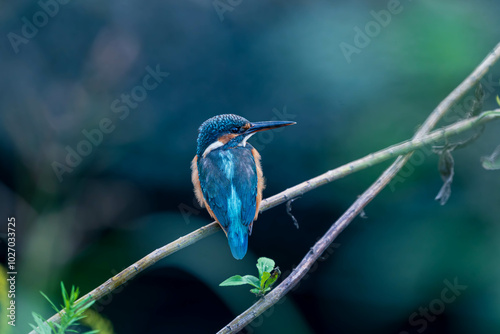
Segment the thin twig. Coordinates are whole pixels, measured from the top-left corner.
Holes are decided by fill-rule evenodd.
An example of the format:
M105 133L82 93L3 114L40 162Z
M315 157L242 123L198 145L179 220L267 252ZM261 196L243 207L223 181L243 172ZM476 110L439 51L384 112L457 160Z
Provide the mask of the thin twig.
M294 201L299 198L297 197L294 198L289 200L286 204L286 210L287 214L291 217L296 228L299 229L299 224L297 220L292 213L292 209L291 205L293 201Z
M297 185L262 201L260 211L262 212L323 185L358 171L367 168L396 156L410 152L446 137L461 133L479 124L484 124L500 117L500 109L486 112L475 118L468 119L434 132L428 136L417 138L418 133L413 139L377 152L327 172L321 175ZM142 271L165 257L198 241L220 230L219 224L212 222L154 251L125 269L90 292L80 298L77 303L88 298L88 302L99 299L134 277ZM450 94L434 111L420 130L426 132L434 126L440 118L434 115L439 109L442 114L449 109L454 102L461 98L466 91L475 84L500 57L500 43L495 49L467 79ZM61 312L49 317L48 322L56 323L60 321ZM366 200L362 195L351 207ZM266 296L266 301L268 296L285 282L288 278ZM353 219L359 211L352 211ZM426 125L430 121L434 122L432 126ZM37 334L34 330L28 334ZM408 154L404 160L409 160ZM365 206L358 207L360 211ZM347 226L351 220L346 220ZM251 321L250 319L240 329ZM398 158L395 164L402 159ZM346 214L352 210L349 209ZM392 168L394 164L387 170Z
M297 285L318 258L336 238L377 194L392 180L404 165L411 157L412 153L409 153L404 156L399 156L397 159L351 206L330 228L325 234L311 249L305 256L301 262L285 280L269 293L237 317L217 333L221 334L236 333L240 331L254 319L286 295L291 289ZM500 57L500 42L491 54L487 56L479 66L451 93L438 106L429 116L421 127L414 136L415 141L422 140L425 135L432 129L451 107L455 103L471 88L477 83L488 70Z

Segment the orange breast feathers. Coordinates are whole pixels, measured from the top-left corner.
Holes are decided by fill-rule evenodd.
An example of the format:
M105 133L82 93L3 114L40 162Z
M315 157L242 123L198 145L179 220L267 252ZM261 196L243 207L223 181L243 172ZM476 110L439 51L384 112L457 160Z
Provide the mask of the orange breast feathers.
M256 209L255 217L254 218L254 222L257 218L259 213L260 205L262 198L262 193L265 187L265 179L264 179L260 161L261 157L258 151L254 148L252 148L252 154L254 158L255 161L258 180L257 185Z

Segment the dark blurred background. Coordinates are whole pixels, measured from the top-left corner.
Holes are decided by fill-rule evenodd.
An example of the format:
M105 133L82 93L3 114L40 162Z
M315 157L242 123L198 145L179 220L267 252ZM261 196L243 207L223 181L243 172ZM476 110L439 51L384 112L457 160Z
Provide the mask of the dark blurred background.
M494 0L348 1L112 1L4 1L1 6L0 103L0 219L17 218L17 327L3 326L5 333L28 332L32 310L48 318L53 312L39 293L40 289L60 303L59 281L78 286L84 294L150 252L210 222L208 214L194 205L189 165L195 153L197 129L202 122L215 114L236 113L252 121L278 119L296 121L298 125L253 137L250 142L261 152L264 173L267 179L265 197L382 148L411 137L427 116L482 60L500 40L500 2ZM500 333L500 172L483 170L479 157L489 155L500 143L500 123L492 123L475 143L454 153L456 167L451 198L444 207L434 200L443 182L437 170L437 156L424 152L402 171L402 181L384 190L365 210L367 219L357 218L329 250L328 255L294 291L245 330L249 333ZM233 260L224 235L220 232L162 260L94 307L114 324L115 333L214 333L255 302L247 287L218 287L219 282L235 274L256 274L255 261L262 256L273 258L286 276L330 226L391 162L387 162L309 192L293 203L293 212L301 227L297 231L283 204L262 214L254 226L247 256L241 261ZM495 96L500 93L500 63L484 77L484 111L495 108ZM443 125L459 118L466 101L459 103Z

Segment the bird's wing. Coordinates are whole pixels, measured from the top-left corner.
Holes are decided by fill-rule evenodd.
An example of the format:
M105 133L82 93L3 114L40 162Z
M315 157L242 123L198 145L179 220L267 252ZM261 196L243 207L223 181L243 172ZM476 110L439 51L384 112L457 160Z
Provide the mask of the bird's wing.
M223 228L226 232L230 224L241 224L248 227L253 222L256 212L257 185L258 181L255 161L250 148L242 147L235 148L226 150L222 149L214 150L198 161L198 170L200 183L204 198L210 208Z

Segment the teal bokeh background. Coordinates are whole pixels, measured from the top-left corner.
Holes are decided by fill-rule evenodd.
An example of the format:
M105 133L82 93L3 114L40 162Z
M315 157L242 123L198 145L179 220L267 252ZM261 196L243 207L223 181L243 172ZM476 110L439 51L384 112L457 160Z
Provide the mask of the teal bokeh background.
M60 280L87 292L155 249L210 222L208 214L194 207L189 165L195 151L198 125L215 114L235 113L254 121L280 118L297 122L296 126L253 137L251 143L261 151L267 197L328 170L408 138L427 116L481 61L500 40L499 1L401 1L396 13L379 25L371 12L388 11L395 1L273 1L269 2L233 1L70 1L66 4L47 0L4 3L0 12L0 111L0 218L17 217L18 294L17 326L12 332L28 332L32 310L49 317L51 309L38 292L42 290L57 301ZM489 155L500 143L500 124L492 123L475 143L454 153L456 168L451 198L445 207L433 200L442 184L437 168L437 156L426 154L403 169L404 181L384 190L366 209L367 219L357 218L310 275L285 300L247 328L248 333L493 333L500 332L500 172L482 170L479 157ZM113 322L117 333L214 333L255 301L245 287L218 288L219 283L233 274L256 274L255 260L262 255L274 259L285 274L295 267L317 239L380 174L389 161L314 190L293 203L293 212L301 227L297 231L283 205L263 213L255 224L246 259L234 261L222 232L212 236L157 263L121 290L96 305L99 311ZM98 128L105 118L113 129L59 181L53 169L54 162L64 164L68 151L86 139L82 132ZM496 108L495 96L500 94L500 63L484 76L484 110ZM449 282L467 286L442 310L436 309ZM142 89L145 75L155 69L169 73L151 90ZM52 13L30 38L22 37L25 21L43 23L42 6ZM442 124L455 120L466 103L460 102ZM346 57L340 45L355 46L357 51ZM213 4L232 3L224 13L218 13ZM418 314L425 308L437 311L426 318ZM376 26L365 39L357 31ZM191 207L189 217L178 208ZM136 96L129 103L123 94Z

